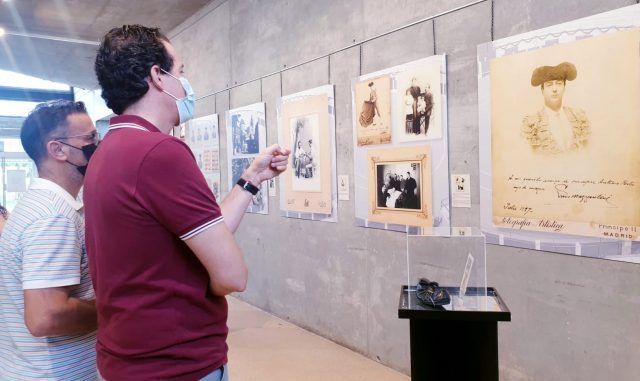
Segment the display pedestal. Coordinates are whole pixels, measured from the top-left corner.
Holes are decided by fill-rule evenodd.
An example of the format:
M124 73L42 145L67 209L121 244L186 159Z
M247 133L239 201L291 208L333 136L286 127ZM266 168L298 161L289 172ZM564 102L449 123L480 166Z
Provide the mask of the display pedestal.
M414 287L402 286L398 311L399 319L410 319L411 381L450 380L496 381L499 377L498 358L498 334L497 321L511 321L510 311L494 288L468 288L463 299L458 298L459 287L447 287L452 299L452 304L433 308L424 306L418 303Z

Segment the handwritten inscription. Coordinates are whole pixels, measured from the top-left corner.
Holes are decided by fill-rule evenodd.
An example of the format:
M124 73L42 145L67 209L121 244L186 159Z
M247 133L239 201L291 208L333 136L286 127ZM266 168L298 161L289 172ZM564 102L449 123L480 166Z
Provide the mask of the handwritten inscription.
M557 193L557 197L560 199L577 199L581 203L586 203L593 200L600 200L604 201L609 204L613 205L610 201L613 195L609 194L605 194L601 193L595 194L575 193L571 193L567 192L569 186L566 184L556 184L555 189Z
M560 232L565 229L566 225L556 220L550 219L541 219L539 220L523 218L503 217L501 222L504 225L511 227L512 229L525 230L530 230L536 228L542 230L547 230L556 232Z
M603 178L596 178L592 179L586 178L559 178L531 177L511 175L507 180L509 185L514 193L525 192L529 194L538 195L551 194L559 200L577 201L577 203L582 204L597 203L604 204L609 207L616 207L620 206L615 202L614 195L636 187L636 182L625 179L619 180ZM529 206L520 206L507 202L503 207L505 210L518 211L525 215L534 211Z
M519 211L525 215L526 215L533 212L533 208L528 206L519 206L510 202L507 202L503 207L503 209L513 211Z

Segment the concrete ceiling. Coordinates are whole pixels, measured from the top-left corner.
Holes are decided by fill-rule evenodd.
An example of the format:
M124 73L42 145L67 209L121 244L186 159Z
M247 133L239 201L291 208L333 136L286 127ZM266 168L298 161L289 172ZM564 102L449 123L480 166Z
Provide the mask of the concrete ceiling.
M166 34L176 27L211 1L208 0L0 0L0 26L6 30L7 34L0 38L0 69L15 71L37 77L88 89L96 88L97 84L93 70L93 64L98 41L111 28L127 24L140 24L160 27Z

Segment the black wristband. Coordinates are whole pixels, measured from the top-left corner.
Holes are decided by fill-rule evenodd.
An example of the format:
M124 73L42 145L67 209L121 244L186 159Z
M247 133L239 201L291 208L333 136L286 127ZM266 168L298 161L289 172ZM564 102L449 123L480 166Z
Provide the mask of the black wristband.
M254 195L255 195L259 192L259 188L255 186L248 181L244 180L243 178L239 178L239 179L236 184L240 186L240 187Z

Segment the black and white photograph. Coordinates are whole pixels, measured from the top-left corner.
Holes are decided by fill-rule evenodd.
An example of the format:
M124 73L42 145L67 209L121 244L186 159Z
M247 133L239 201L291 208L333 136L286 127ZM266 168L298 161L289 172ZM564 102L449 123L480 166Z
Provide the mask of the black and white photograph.
M291 118L290 120L291 142L293 143L292 152L292 190L296 191L317 192L321 192L320 147L319 118L317 114L311 114L303 116Z
M248 208L248 212L255 213L259 213L266 214L267 212L266 207L267 209L265 190L263 185L261 185L260 190L256 195L252 197L252 201ZM232 159L231 165L232 171L232 184L236 183L244 171L251 163L255 159L251 158L240 158L236 159Z
M265 103L257 103L230 110L226 114L226 127L227 153L229 157L227 161L228 179L228 189L232 189L244 170L266 146ZM260 186L260 195L254 196L252 204L249 205L247 211L252 213L267 214L268 210L267 186ZM216 131L208 131L209 139L216 138L220 139Z
M422 134L426 135L429 128L433 106L433 95L430 83L420 83L417 77L412 77L410 86L404 89L404 97L405 133L417 135Z
M250 165L253 160L253 158L240 158L238 159L232 159L231 168L232 166L232 183L235 184L238 180L246 168Z
M231 114L233 155L255 154L259 154L260 144L260 127L261 119L257 113L245 112L240 113Z
M420 168L420 162L395 162L393 163L384 163L376 164L377 186L377 207L380 208L417 210L421 210Z

